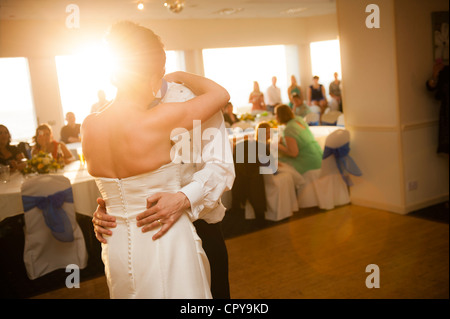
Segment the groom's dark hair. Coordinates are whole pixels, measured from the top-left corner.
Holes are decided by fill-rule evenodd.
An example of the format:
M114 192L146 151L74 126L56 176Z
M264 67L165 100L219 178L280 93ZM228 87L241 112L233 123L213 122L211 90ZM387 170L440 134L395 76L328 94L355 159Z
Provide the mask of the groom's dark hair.
M129 21L123 21L113 24L105 38L115 63L115 69L113 72L113 80L115 84L119 86L129 81L133 82L151 76L163 77L165 73L165 69L166 55L164 50L164 46L159 36L149 29Z

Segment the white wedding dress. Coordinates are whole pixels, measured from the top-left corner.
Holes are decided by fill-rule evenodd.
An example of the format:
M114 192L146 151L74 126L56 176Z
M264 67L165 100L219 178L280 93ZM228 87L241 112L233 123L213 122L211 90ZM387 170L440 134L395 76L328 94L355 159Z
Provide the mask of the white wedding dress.
M146 209L146 198L158 192L176 192L181 188L180 184L181 178L180 174L181 164L169 163L152 172L121 179L97 177L96 182L106 204L108 214L116 217L117 227L112 229L113 235L105 237L108 244L102 244L102 257L105 267L105 272L111 298L201 299L211 298L210 285L210 268L208 259L203 249L201 240L187 214L183 214L180 218L164 236L154 241L152 237L160 228L144 233L141 227L136 226L136 216Z

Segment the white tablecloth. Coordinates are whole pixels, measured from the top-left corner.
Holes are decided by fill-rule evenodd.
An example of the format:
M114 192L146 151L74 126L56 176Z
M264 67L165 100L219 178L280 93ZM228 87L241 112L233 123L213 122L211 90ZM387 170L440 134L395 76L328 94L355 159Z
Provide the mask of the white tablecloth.
M343 127L335 126L309 126L310 130L321 147L323 149L324 149L327 136L336 130L340 129L344 129ZM230 142L234 139L238 142L244 139L245 136L248 136L249 139L254 139L255 135L255 130L253 129L242 130L237 128L233 129L229 127L228 131ZM279 135L282 132L278 132Z
M323 150L325 146L325 143L327 136L336 130L340 129L344 129L343 127L335 126L309 126L310 130L319 144Z
M94 179L87 171L85 166L81 166L80 161L76 161L66 166L61 172L54 173L63 175L69 179L71 183L73 192L75 212L85 215L91 216L97 207L96 198L101 197ZM0 183L0 221L8 217L24 213L23 208L21 194L21 186L25 177L19 172L16 172L11 175L10 181L6 183Z

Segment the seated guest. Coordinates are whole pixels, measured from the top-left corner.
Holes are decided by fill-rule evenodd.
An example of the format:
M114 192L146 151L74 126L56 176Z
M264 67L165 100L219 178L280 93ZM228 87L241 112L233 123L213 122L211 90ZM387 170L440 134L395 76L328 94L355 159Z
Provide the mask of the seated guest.
M36 135L33 137L34 145L32 149L32 155L36 155L41 151L51 154L53 158L57 159L60 155L63 159L65 165L73 161L74 161L74 157L67 147L63 142L59 142L53 139L52 128L47 124L42 124L37 127L36 131Z
M91 113L98 113L103 111L108 106L109 106L110 103L111 102L106 99L106 95L104 91L102 90L98 90L97 95L98 97L98 101L91 106Z
M311 112L311 109L305 104L301 98L301 96L295 93L292 96L292 101L293 105L292 109L294 114L297 116L304 117L309 113Z
M334 76L335 80L329 84L329 94L331 97L330 106L331 110L335 110L343 112L342 111L342 101L341 86L341 82L338 78L338 73L336 72L335 71Z
M230 126L239 121L239 120L236 114L233 113L233 104L230 102L229 101L225 107L224 106L223 113L224 119L227 124L228 122Z
M290 107L284 104L280 104L275 109L276 118L279 123L286 126L283 132L283 136L280 140L278 147L280 155L279 161L286 163L292 166L301 174L313 169L317 169L321 168L322 158L323 153L321 148L303 118L294 116L294 115Z
M324 86L321 84L319 84L319 77L314 75L313 80L313 84L308 87L307 101L309 106L316 105L320 107L321 113L322 114L323 114L328 105L327 99L326 98L326 94Z
M11 136L9 131L6 126L0 124L0 165L9 165L11 170L11 171L20 170L26 167L26 162L22 161L25 158L23 153L19 149L18 147L11 145Z
M232 210L239 210L245 207L247 200L253 208L257 221L264 221L267 208L266 203L266 197L263 174L259 171L262 164L259 160L258 153L258 147L263 147L265 152L265 145L254 140L249 139L247 135L244 139L234 144L233 149L233 158L236 177L233 186L231 190L232 194Z
M80 136L80 127L81 125L76 123L75 113L71 112L67 112L66 117L67 125L63 126L60 133L61 137L61 141L65 143L74 143L79 142L81 141Z

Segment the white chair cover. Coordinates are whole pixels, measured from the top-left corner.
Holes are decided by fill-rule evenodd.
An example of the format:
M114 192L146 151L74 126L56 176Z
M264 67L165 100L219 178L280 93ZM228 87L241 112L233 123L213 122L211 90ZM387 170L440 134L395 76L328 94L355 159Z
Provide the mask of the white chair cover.
M265 213L265 219L273 221L279 221L288 218L293 215L293 213L299 210L297 199L297 191L305 183L305 179L294 168L287 164L283 164L278 168L278 172L276 175L270 174L264 174L264 180L266 197L267 209ZM245 219L255 219L255 214L253 208L247 200L245 208Z
M348 186L344 180L337 166L335 156L331 155L322 161L321 169L307 171L303 176L307 183L303 186L298 195L298 203L300 208L313 207L318 206L319 208L328 210L332 209L336 206L344 205L350 203L350 197L348 189ZM344 129L338 129L329 135L326 140L325 147L338 148L349 142L349 132Z
M312 113L316 113L320 115L321 114L321 110L319 106L315 105L310 105L312 106L309 106Z
M340 127L345 127L344 115L343 113L338 116L336 125Z
M332 98L331 97L328 108L331 111L338 111L339 109L339 103L336 99Z
M331 110L328 112L323 114L321 119L322 125L336 125L338 117L342 114L340 111L335 111Z
M319 113L311 112L304 117L305 122L309 125L319 125L320 118L320 114Z
M62 208L66 213L73 230L73 241L65 242L59 240L55 238L45 221L42 210L36 207L32 208L24 213L25 224L24 229L25 236L24 255L24 261L28 277L32 280L42 276L57 269L64 268L71 264L75 264L81 269L86 267L88 257L84 237L76 219L73 203L68 202L64 202ZM25 180L22 186L22 196L48 196L64 190L71 189L70 181L65 177L60 175L39 175Z

